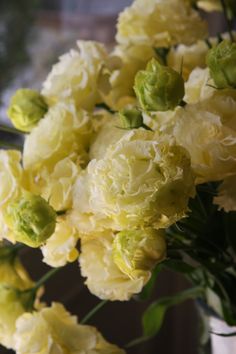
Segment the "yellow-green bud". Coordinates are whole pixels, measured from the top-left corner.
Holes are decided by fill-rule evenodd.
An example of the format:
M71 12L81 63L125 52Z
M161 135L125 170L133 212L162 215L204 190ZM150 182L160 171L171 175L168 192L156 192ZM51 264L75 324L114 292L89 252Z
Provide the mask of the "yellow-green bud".
M143 119L142 114L137 108L133 107L134 108L126 108L120 111L119 114L123 128L128 129L135 129L141 127L143 124Z
M151 228L149 228L142 230L126 230L118 233L113 243L113 257L114 261L121 271L133 279L144 275L152 269L157 263L161 261L165 258L166 250L166 245L164 235L162 231L158 230L158 231Z
M206 60L208 66L210 70L210 74L214 81L217 87L222 89L225 88L236 88L236 43L233 43L228 40L224 40L219 44L215 47L209 50Z
M15 236L16 241L23 243L31 247L38 247L42 245L54 232L56 224L56 213L52 207L48 204L46 200L39 196L34 195L30 193L26 193L20 198L14 201L8 205L6 212L6 220L9 227L11 229Z
M38 91L27 89L18 89L14 95L11 99L9 107L7 113L14 126L21 131L26 132L30 132L34 126L38 123L38 121L42 119L47 111L48 107L42 95Z
M147 64L146 70L142 70L137 73L135 78L135 82L134 89L137 97L142 108L149 111L162 111L173 110L182 100L184 96L184 81L180 74L171 68L167 66L161 65L157 60L153 59Z

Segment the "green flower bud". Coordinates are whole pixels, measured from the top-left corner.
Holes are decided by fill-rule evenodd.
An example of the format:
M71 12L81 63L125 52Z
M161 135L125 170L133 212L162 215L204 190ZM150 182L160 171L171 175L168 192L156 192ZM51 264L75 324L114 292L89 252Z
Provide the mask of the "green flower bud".
M120 120L121 118L122 127L126 129L135 129L140 127L143 126L143 119L142 114L138 109L133 107L134 108L126 108L119 112Z
M182 100L184 96L184 81L180 74L171 68L166 66L161 65L157 60L153 59L147 64L146 70L139 71L136 75L134 89L137 97L142 108L149 111L162 111L173 110Z
M18 89L14 95L11 99L9 107L7 113L14 126L18 129L24 132L30 132L32 129L38 122L42 118L43 118L48 108L46 103L42 95L38 92L34 90L26 89Z
M23 243L31 247L38 247L42 245L54 232L56 224L56 213L54 210L42 197L34 195L30 193L26 193L25 195L9 204L6 211L6 220L9 227L11 229L15 236L16 241Z
M121 232L117 234L115 239L113 243L113 258L115 263L121 271L133 279L137 278L141 276L145 276L157 263L161 261L165 258L166 250L166 245L163 232L159 230L157 230L150 228L142 230L126 230Z
M206 60L208 66L210 70L210 74L214 81L217 87L222 89L225 88L236 88L236 43L233 43L228 40L224 40L219 44L215 47L209 50Z

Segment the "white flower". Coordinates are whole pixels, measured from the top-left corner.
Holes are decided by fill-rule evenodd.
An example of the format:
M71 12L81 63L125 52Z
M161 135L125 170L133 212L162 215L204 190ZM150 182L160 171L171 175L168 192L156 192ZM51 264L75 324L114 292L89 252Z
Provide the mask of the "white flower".
M206 100L193 105L188 105L184 108L178 110L175 117L176 121L173 131L173 133L178 143L187 149L190 155L193 169L197 177L197 183L201 183L211 181L221 180L236 173L236 135L235 122L236 96L234 90L225 90L221 91L216 91L213 96Z
M64 266L67 262L71 262L75 261L78 256L78 252L76 246L78 239L78 235L74 227L71 226L66 217L62 217L57 220L56 228L53 235L48 239L46 243L41 249L44 257L43 260L44 262L53 267L59 267Z
M156 228L168 226L183 216L186 211L189 198L194 193L192 172L190 166L190 158L184 149L174 144L169 138L161 140L155 133L142 129L137 129L127 133L117 142L109 147L104 157L99 160L92 160L85 171L80 174L74 186L72 220L80 232L89 233L94 230L101 230L107 228L118 230L140 227L151 226Z
M171 48L167 58L168 65L170 66L178 72L182 69L183 77L187 80L189 75L196 67L202 68L206 68L206 55L209 49L207 45L204 41L200 40L190 46L187 46L182 44L178 45L175 49L174 47Z
M211 97L214 93L216 90L214 87L214 83L212 79L210 77L209 69L207 68L203 69L199 68L195 68L191 73L189 77L187 82L185 84L185 92L184 101L190 104L193 104L204 100Z
M74 153L79 156L81 162L85 162L87 156L87 152L91 137L92 129L91 117L84 111L77 111L72 103L65 104L63 103L59 103L51 108L46 115L26 138L24 146L23 159L24 166L26 169L37 170L43 166L52 171L56 163L64 158L69 156Z
M42 93L51 105L52 104L61 101L73 100L75 105L80 108L91 110L97 102L101 101L100 94L102 91L106 92L109 88L109 76L105 70L103 70L108 59L108 55L103 45L97 42L89 41L78 41L77 44L78 48L67 53L60 57L58 63L54 65L52 70L43 85Z
M193 10L188 2L181 0L135 0L132 5L124 10L120 15L118 21L118 32L116 38L119 44L143 44L150 45L154 47L167 47L182 43L182 44L191 45L199 39L204 39L207 35L207 25L200 17L197 11Z
M21 153L15 150L10 150L6 151L4 150L0 150L0 207L4 206L8 202L14 198L17 197L20 192L21 188L22 178L23 173L22 168L20 163L21 159Z

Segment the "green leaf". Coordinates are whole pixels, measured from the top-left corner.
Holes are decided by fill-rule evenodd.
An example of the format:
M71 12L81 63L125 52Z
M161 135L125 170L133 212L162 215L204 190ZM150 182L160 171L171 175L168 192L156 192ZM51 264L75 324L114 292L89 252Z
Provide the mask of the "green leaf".
M156 280L159 274L163 268L163 263L159 263L155 268L152 273L152 275L150 279L146 285L143 289L141 293L135 296L134 295L134 299L143 301L149 299L151 295L156 282Z
M143 333L145 337L152 337L156 335L160 329L162 325L166 312L171 306L177 305L189 299L193 299L198 297L202 295L205 290L201 287L193 287L195 288L188 289L173 296L169 297L165 297L151 304L145 312L143 316L143 321L142 319L143 327Z

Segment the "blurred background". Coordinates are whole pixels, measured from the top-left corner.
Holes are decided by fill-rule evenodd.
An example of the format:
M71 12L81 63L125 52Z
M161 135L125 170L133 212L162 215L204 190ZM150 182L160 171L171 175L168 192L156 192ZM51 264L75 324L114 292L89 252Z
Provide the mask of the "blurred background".
M0 122L7 124L6 110L10 97L17 88L24 87L40 89L52 65L60 55L74 47L76 39L92 39L104 42L109 47L113 47L117 15L124 7L130 4L132 0L0 0ZM163 327L157 337L145 344L137 346L129 350L128 354L197 354L198 342L198 318L194 303L190 301L169 311ZM134 300L127 303L112 302L103 307L89 323L96 326L108 340L122 346L141 334L141 314L151 301L147 302L138 302ZM57 301L63 302L67 309L81 318L100 301L89 293L83 283L77 263L64 267L47 285L44 297L46 302ZM163 272L159 277L152 299L166 295L170 295L187 287L185 280L169 272ZM41 262L41 255L38 250L22 250L22 258L25 265L35 281L47 272L48 267ZM212 35L220 31L225 24L220 15L215 14L208 17ZM10 135L0 133L0 139L10 140ZM11 353L0 346L0 354Z

